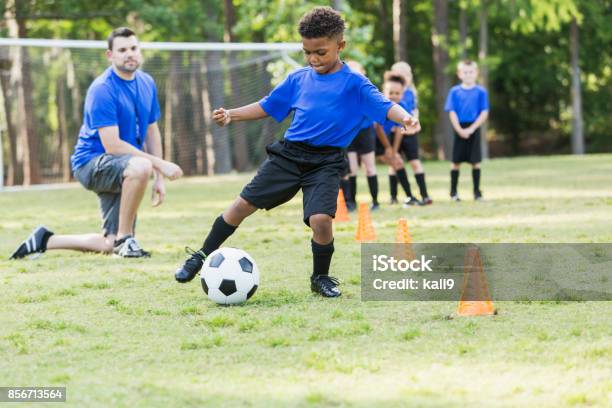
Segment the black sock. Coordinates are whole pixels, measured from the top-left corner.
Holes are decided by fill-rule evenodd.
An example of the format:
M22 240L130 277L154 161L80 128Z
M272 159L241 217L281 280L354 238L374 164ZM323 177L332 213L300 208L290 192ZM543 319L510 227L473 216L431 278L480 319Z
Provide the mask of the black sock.
M47 231L44 235L41 242L41 248L42 252L46 252L47 248L47 245L48 241L53 234L54 236L54 233L50 231Z
M407 176L405 169L401 168L403 169L397 170L396 169L396 174L397 178L403 189L407 197L412 197L411 189Z
M416 181L420 191L421 196L423 199L429 197L428 195L425 178L425 174L423 173L417 173L419 174L415 174Z
M395 174L391 175L391 174L387 177L389 177L389 182L391 199L393 200L397 200L397 195L398 189L397 191L398 182L397 177Z
M330 243L323 245L317 243L313 240L311 240L312 249L313 257L313 276L324 275L328 275L331 262L332 256L334 252L334 243L333 239Z
M237 226L230 225L224 220L221 214L214 222L212 228L209 233L204 242L203 246L201 250L207 255L208 255L220 247L223 242L230 236L232 235L237 228Z
M457 186L459 178L459 170L451 170L451 190L450 195L453 196L457 195Z
M341 179L340 184L345 202L350 202L351 193L350 188L350 184L348 179Z
M352 202L356 202L356 197L357 181L356 183L357 177L355 176L349 176L350 193L351 201Z
M377 175L372 175L374 176L369 176L367 177L370 193L372 197L372 200L374 204L378 204L377 196L378 194L378 180Z
M474 192L480 192L480 182L481 170L478 168L473 168L472 171L472 176L473 182Z

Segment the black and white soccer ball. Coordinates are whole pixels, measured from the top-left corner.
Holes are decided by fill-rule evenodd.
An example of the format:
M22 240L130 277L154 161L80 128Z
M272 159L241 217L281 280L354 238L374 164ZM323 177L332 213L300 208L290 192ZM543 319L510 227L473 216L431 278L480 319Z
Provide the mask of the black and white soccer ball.
M218 304L226 305L239 304L244 302L253 296L259 285L259 271L255 262L251 256L244 251L236 248L226 247L218 249L210 254L206 259L200 274L203 289L210 299Z

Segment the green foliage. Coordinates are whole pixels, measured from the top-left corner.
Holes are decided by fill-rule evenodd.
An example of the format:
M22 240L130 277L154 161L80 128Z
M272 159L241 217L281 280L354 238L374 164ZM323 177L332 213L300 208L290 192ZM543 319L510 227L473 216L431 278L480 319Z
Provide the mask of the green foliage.
M492 108L490 129L494 137L493 154L569 152L571 124L569 45L569 23L575 17L580 29L580 60L585 131L588 151L594 152L612 150L609 135L612 131L612 124L609 119L609 102L612 97L612 58L608 48L612 42L611 3L605 0L488 0L489 51L487 61ZM17 14L27 20L28 36L39 38L103 39L114 26L129 25L135 28L143 41L223 41L225 14L223 2L210 0L95 0L84 2L76 0L40 1L15 1ZM357 60L365 66L369 78L378 86L384 72L393 62L392 0L344 0L342 4L342 12L347 22L347 47L342 58ZM430 0L405 1L408 7L405 24L408 46L408 59L413 68L422 122L421 143L429 155L435 151L432 131L436 116L431 37L433 6ZM280 0L233 0L237 21L232 31L240 41L261 42L300 41L296 26L302 14L317 5L330 5L330 1ZM455 84L454 65L460 54L459 33L459 12L462 8L466 14L468 34L466 44L468 57L478 59L480 0L448 1L449 36L446 42L451 60L446 72ZM36 112L37 121L46 132L55 133L57 126L53 104L54 84L36 84L37 100L49 101ZM269 67L276 82L287 73L288 64ZM51 72L61 72L61 61L55 61L50 68ZM79 75L79 82L88 82L91 77ZM0 25L0 34L6 35L6 25ZM5 10L7 0L0 2L0 9ZM301 63L301 56L293 55L294 59Z

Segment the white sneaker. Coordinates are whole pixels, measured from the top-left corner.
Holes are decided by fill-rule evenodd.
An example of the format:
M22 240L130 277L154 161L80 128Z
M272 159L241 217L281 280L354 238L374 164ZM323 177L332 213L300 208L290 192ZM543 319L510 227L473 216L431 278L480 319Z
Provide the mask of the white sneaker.
M126 258L131 258L150 257L151 253L142 249L141 247L134 237L127 236L116 242L113 249L113 253L118 256Z

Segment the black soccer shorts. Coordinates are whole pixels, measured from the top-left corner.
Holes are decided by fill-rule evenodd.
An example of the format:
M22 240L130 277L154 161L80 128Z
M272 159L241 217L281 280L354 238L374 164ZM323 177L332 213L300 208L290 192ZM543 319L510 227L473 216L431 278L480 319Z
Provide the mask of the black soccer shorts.
M281 140L266 146L268 157L260 167L256 175L243 189L240 195L243 199L260 209L270 210L292 199L301 188L303 194L303 222L309 226L309 218L316 214L325 214L335 217L340 178L346 166L344 149L336 147L324 147L311 146L304 143Z

